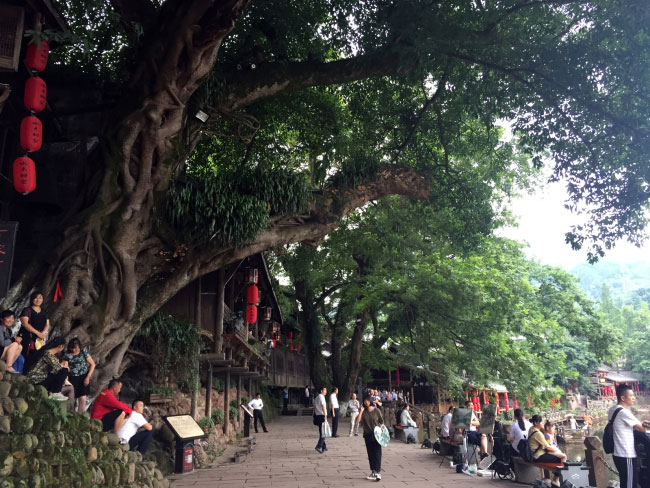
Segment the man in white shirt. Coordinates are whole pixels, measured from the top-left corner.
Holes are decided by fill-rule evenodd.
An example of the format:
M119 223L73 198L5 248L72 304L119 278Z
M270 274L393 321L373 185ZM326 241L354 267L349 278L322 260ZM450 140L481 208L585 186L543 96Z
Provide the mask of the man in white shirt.
M450 429L451 423L454 407L450 406L447 414L443 416L441 423L441 438L450 438Z
M248 404L249 408L253 409L254 425L255 432L258 433L258 419L261 424L264 433L268 432L265 425L262 408L263 408L263 403L260 393L257 393L254 399L251 400Z
M614 414L618 411L613 423L614 450L613 455L613 459L619 474L620 484L620 488L636 488L637 482L635 475L637 462L636 457L637 457L634 441L634 430L645 433L646 431L641 422L631 413L630 408L635 402L635 394L631 387L627 385L619 385L616 390L618 400L618 404L611 407L608 412L608 420L611 420Z
M325 387L321 387L319 395L314 399L314 424L319 427L319 440L315 449L321 454L327 450L325 439L322 435L322 429L323 423L327 421L327 408L325 396L327 391Z
M307 408L309 406L310 398L310 391L308 386L306 386L304 392L304 394L303 399L305 408Z
M339 416L339 404L337 394L339 389L335 387L330 397L330 406L332 414L332 437L340 437L337 435Z
M143 417L144 407L144 401L137 400L132 403L132 411L125 423L119 431L120 443L128 443L131 451L138 450L141 454L145 454L152 439L152 425ZM139 428L143 428L142 432L137 432Z

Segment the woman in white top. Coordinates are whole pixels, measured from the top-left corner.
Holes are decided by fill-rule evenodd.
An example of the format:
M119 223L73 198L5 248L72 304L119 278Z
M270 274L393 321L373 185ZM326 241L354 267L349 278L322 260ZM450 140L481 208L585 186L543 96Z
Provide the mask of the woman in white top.
M532 426L532 424L524 419L524 412L518 408L514 410L514 416L515 422L512 424L508 438L511 443L512 448L518 453L518 446L519 442L523 439L527 439L528 432Z
M405 405L401 413L400 418L400 423L404 428L411 427L417 427L417 425L415 421L413 421L410 415L409 408L409 404Z

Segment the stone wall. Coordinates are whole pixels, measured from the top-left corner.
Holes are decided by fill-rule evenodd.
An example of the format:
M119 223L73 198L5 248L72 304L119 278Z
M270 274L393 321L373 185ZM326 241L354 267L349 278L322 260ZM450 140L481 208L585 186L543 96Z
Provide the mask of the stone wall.
M6 364L0 360L0 487L5 488L77 487L81 488L104 487L160 488L170 486L154 462L144 462L140 453L128 451L128 445L120 445L116 435L102 432L101 422L89 418L87 414L68 414L65 409L65 402L59 402L49 399L45 389L27 382L26 377L5 372Z

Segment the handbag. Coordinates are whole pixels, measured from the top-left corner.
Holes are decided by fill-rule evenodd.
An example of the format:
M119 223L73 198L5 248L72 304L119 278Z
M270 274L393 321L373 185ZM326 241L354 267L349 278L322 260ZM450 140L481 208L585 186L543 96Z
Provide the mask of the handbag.
M328 438L332 436L332 433L331 428L327 420L322 425L322 433L321 437L324 438Z

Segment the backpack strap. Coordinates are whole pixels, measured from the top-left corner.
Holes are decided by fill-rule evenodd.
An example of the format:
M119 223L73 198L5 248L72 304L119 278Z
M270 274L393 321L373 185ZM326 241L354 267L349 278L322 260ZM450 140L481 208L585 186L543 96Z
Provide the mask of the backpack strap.
M620 408L616 410L612 416L611 420L608 422L611 423L613 426L614 420L615 422L616 417L618 414L623 408L624 407L620 407Z

